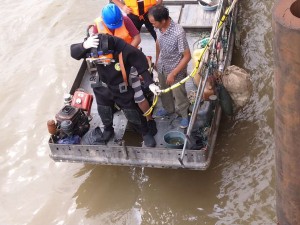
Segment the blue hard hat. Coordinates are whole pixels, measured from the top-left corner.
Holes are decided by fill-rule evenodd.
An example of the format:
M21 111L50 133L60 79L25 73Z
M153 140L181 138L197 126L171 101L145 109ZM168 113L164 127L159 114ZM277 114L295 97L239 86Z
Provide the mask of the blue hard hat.
M111 4L111 3L107 5L102 9L102 18L105 24L109 29L113 29L113 30L118 28L122 26L123 18L121 10L114 4Z

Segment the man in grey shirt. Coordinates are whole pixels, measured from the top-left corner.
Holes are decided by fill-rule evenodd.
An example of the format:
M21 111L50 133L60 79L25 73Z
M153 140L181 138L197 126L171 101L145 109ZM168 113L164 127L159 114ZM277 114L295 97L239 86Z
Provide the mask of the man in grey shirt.
M165 89L181 80L187 76L187 65L191 58L191 55L184 29L170 18L168 9L164 6L160 4L149 9L149 20L156 29L157 34L156 47L156 66L160 82L161 88ZM186 128L189 122L188 115L189 102L184 84L183 84L169 92L161 95L161 98L164 109L159 109L156 116L164 116L170 113L174 113L176 108L182 117L180 124L180 128ZM176 100L174 105L173 96Z

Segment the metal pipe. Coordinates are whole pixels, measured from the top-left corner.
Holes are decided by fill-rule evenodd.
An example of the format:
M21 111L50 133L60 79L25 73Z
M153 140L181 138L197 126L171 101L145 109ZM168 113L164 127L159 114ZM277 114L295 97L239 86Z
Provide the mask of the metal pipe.
M300 54L300 0L282 0L277 1L273 9L272 24L274 36L273 42L275 73L275 85L274 89L275 97L274 101L275 109L275 135L276 189L276 208L278 224L283 225L295 225L300 224L300 181L299 177L300 171L300 154L299 150L300 142Z

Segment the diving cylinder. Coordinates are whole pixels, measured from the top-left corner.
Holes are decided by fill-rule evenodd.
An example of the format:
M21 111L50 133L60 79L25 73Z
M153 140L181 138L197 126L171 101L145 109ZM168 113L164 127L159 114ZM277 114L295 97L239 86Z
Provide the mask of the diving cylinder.
M195 49L193 52L192 57L194 65L194 68L196 66L197 62L199 59L201 55L204 50L204 48L199 48L201 49Z
M202 39L196 43L197 45L196 49L193 52L192 56L194 64L194 66L195 66L200 57L209 41L210 40L209 37Z
M197 118L195 121L193 128L193 130L197 130L200 128L201 128L205 127L209 125L212 118L212 114L213 106L212 101L204 101L203 103L198 110L197 114Z
M208 101L210 96L215 94L215 82L213 76L209 76L205 85L203 95L203 99L207 101Z
M192 54L193 64L194 68L196 66L200 57L203 53L206 46L209 42L209 36L208 38L204 38L194 44L195 45L196 43L196 48L194 50ZM196 74L193 79L196 86L198 86L200 82L200 75L198 74Z

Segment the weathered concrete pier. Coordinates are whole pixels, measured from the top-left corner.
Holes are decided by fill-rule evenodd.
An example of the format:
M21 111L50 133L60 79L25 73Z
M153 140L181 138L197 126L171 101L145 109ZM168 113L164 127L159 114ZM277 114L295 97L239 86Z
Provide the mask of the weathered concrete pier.
M276 2L273 11L273 29L274 35L273 46L274 50L275 66L275 136L276 153L275 155L276 163L276 207L278 222L281 225L295 225L300 224L300 181L299 177L300 173L300 0L280 0Z

